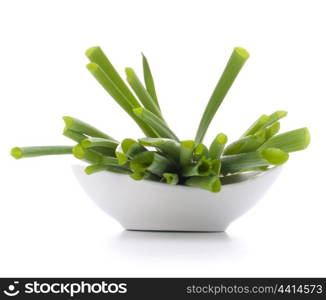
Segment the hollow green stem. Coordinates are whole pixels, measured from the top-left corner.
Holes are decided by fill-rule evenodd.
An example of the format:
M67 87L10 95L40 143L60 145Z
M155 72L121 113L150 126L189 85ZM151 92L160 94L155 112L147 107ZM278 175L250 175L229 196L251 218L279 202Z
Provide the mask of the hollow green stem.
M163 176L166 182L166 183L174 185L178 184L179 180L179 178L178 174L174 173L164 173Z
M227 143L228 139L226 135L222 133L218 133L215 138L211 144L209 148L209 157L211 157L213 159L219 159L222 154L226 143Z
M182 170L182 174L184 177L197 176L206 176L210 175L211 171L211 161L207 159L200 159L195 165L191 165L186 167Z
M16 159L20 159L22 158L33 157L51 155L53 155L72 154L72 146L35 146L31 147L15 147L11 149L11 155Z
M127 163L128 159L132 159L135 156L143 152L147 151L147 149L142 145L136 141L132 139L128 138L125 138L120 144L116 150L115 154L117 158L120 165Z
M165 138L143 138L138 140L141 145L149 147L153 147L162 152L165 156L169 157L175 161L177 163L179 162L180 152L180 143L174 140Z
M67 128L64 128L63 133L63 135L78 143L82 142L85 139L87 139L87 136L83 134L72 130Z
M130 168L135 172L143 172L147 171L159 176L162 176L163 173L169 172L175 170L175 165L169 160L163 156L155 152L147 151L138 155L131 160L130 164Z
M195 141L196 144L200 143L203 139L210 124L216 112L221 104L229 89L230 88L245 62L249 57L249 53L244 49L239 47L235 47L233 51L231 56L228 62L218 83L217 84L204 112L197 131Z
M280 111L275 111L275 112L268 116L267 115L263 115L256 120L242 136L243 137L253 135L266 128L271 126L275 123L279 121L280 119L285 117L286 115L287 117L287 113L288 112L279 110Z
M266 129L265 139L267 140L269 139L278 133L280 129L280 122L276 122L266 128L265 131Z
M264 130L257 133L253 135L247 136L246 136L237 140L230 144L226 147L223 153L223 155L230 155L248 152L251 152L257 150L265 141L266 132Z
M111 149L114 151L117 147L119 144L118 142L113 140L102 138L88 138L81 141L81 145L85 148L103 147Z
M213 159L211 162L211 174L217 176L219 176L221 168L221 160L219 159Z
M204 177L200 176L198 177L192 177L188 178L185 182L186 185L194 187L200 188L213 192L219 192L221 188L221 183L218 177L216 176L208 176Z
M118 142L107 139L101 138L89 138L81 141L80 145L81 144L83 148L90 149L100 153L104 155L111 156L115 156L115 151L118 145Z
M131 172L129 169L122 166L112 165L94 164L92 165L90 165L85 168L85 173L89 175L97 172L104 171L108 171L123 174L131 174Z
M80 144L78 144L72 148L72 152L75 157L82 160L92 163L100 163L102 160L102 155L92 150L87 149L83 148Z
M138 98L144 106L147 109L159 118L163 120L163 118L160 111L155 102L152 98L151 96L141 82L132 68L126 68L125 71L127 76L127 80L133 91L134 91Z
M124 153L130 158L132 158L141 153L147 151L147 149L142 145L135 140L128 138L127 138L122 141L121 145L123 152Z
M100 159L101 164L106 165L114 165L118 166L119 164L118 159L114 157L106 156L101 157L101 161Z
M133 179L139 181L139 180L143 180L160 181L160 177L153 174L149 172L145 171L146 172L134 172L129 176Z
M254 134L259 130L265 125L269 118L269 116L267 115L261 115L244 133L241 137L244 137L249 136Z
M133 108L137 107L126 97L114 83L106 74L100 67L100 66L94 63L89 63L87 66L88 69L92 74L95 78L102 86L111 96L129 115L137 124L142 130L145 134L147 136L153 137L157 137L156 133L150 128L141 120L136 117L133 112Z
M64 131L70 130L78 133L86 135L92 137L96 137L109 139L115 141L113 138L101 131L89 124L76 118L75 118L68 116L64 116L63 119L66 125Z
M166 124L166 123L159 118L148 110L142 107L140 108L136 108L133 110L135 115L145 122L150 125L150 126L159 136L160 137L173 139L177 141L178 141L178 138Z
M127 163L128 161L128 156L123 152L122 148L121 143L120 143L115 152L115 155L118 160L119 165L123 165Z
M92 47L86 50L86 55L92 63L94 63L98 65L114 84L117 89L128 99L128 101L133 108L137 107L141 107L139 103L123 80L114 67L102 50L100 47L96 46L97 47Z
M144 54L142 52L143 71L145 85L147 90L151 97L154 101L158 109L160 110L160 108L158 100L154 83L154 81L150 68L148 61Z
M268 119L264 125L262 126L265 128L273 124L286 116L287 116L287 112L286 111L278 110L280 111L276 111L270 115L269 115Z
M249 152L225 156L222 156L221 161L222 165L221 166L221 173L226 176L227 174L239 172L243 170L260 167L264 167L270 165L280 165L284 163L288 160L289 155L285 152L279 149L275 148L269 148L262 151Z
M196 146L195 147L193 153L193 157L195 161L197 161L203 157L205 156L206 158L208 155L208 149L204 144L200 143Z
M285 152L292 152L299 151L305 149L309 145L310 141L310 135L309 130L305 127L306 128L302 128L290 131L274 136L265 142L259 149L274 148L278 148Z
M192 140L184 140L186 141L181 141L180 146L181 144L180 151L180 164L182 168L184 168L192 164L192 159L193 151L195 147L195 142Z

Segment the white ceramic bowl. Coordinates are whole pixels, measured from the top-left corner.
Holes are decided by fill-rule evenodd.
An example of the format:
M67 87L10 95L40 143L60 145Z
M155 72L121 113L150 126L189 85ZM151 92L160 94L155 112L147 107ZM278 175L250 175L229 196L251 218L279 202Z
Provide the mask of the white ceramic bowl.
M200 189L184 186L177 186L143 180L144 181L136 181L127 176L104 171L90 175L85 175L83 166L74 166L73 171L80 184L92 200L103 210L118 221L125 229L132 230L177 231L225 231L229 224L253 207L273 183L281 171L281 167L275 167L263 172L253 172L242 175L229 176L223 183L220 193L214 193Z

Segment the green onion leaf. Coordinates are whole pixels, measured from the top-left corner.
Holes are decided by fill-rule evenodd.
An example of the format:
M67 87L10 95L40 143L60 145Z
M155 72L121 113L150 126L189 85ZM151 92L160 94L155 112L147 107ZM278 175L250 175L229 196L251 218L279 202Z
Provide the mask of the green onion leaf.
M200 176L198 177L192 177L188 178L185 182L185 184L189 186L201 188L215 193L220 191L221 187L221 183L218 177L216 176L208 176L204 177Z
M100 67L106 75L112 82L114 85L127 100L130 105L134 108L136 107L140 107L139 103L123 80L109 60L100 47L92 47L87 49L85 54L89 59L92 63L94 63Z
M75 118L68 116L64 116L63 119L66 125L64 131L68 130L68 129L76 132L82 134L92 137L96 137L109 139L114 141L116 140L96 128L87 123L76 118Z
M285 152L292 152L299 151L305 149L309 145L310 141L310 134L307 128L305 127L306 128L302 128L290 131L274 136L265 142L260 148L261 149L272 148L278 148Z
M155 152L147 151L138 155L131 160L130 164L130 168L135 172L143 172L147 171L159 176L162 176L163 173L169 172L175 170L175 165L169 160L163 156Z
M253 135L243 137L228 145L225 149L223 153L223 155L230 155L242 153L255 151L256 150L264 143L266 139L266 135L265 131L260 131L260 132Z
M72 130L68 128L64 128L63 133L63 135L78 143L82 142L83 140L87 138L87 136L83 134Z
M97 172L104 171L108 171L123 174L131 174L131 172L129 169L122 166L112 165L94 164L92 165L90 165L85 168L85 173L89 175Z
M119 143L117 141L109 140L111 139L99 138L87 138L89 139L84 139L81 143L81 145L85 148L103 147L108 148L114 150L116 149Z
M159 118L163 120L163 118L160 111L155 102L150 95L141 82L132 68L126 68L125 71L127 76L127 80L129 84L139 99L146 109L147 109Z
M285 163L288 159L289 155L285 152L279 149L275 148L269 148L262 151L259 151L236 154L232 155L222 156L221 161L222 165L221 166L221 174L226 175L232 173L240 172L240 171L254 168L263 167L270 165L279 165Z
M226 143L227 143L228 139L226 135L222 133L218 133L215 138L211 144L209 150L209 157L211 157L213 159L219 159L222 154Z
M266 132L265 137L267 141L269 139L278 133L280 129L280 122L276 122L266 128L265 130Z
M11 149L11 154L15 159L19 159L23 158L40 156L53 155L72 154L72 146L34 146L32 147L15 147Z
M143 138L138 140L141 145L149 147L153 147L162 152L165 156L169 157L174 160L174 162L178 163L179 162L180 152L180 143L174 140L165 138Z
M148 61L144 54L142 53L143 70L144 78L145 85L147 90L151 97L154 101L158 109L160 110L160 108L157 96L153 78Z
M181 141L180 156L180 164L182 168L186 168L185 167L192 164L192 159L193 151L195 147L195 142L192 140L184 140L186 141Z
M174 173L164 173L163 176L166 182L166 183L174 185L178 184L179 180L179 178L178 174Z
M100 163L102 160L102 155L92 150L87 149L83 148L80 144L78 144L72 148L72 152L75 157L82 160L92 163Z
M153 137L157 137L154 131L147 126L143 121L139 119L134 115L132 110L136 107L120 90L101 68L100 66L94 63L89 63L87 66L88 69L92 74L95 78L102 86L111 96L129 115L135 121L145 134L147 136Z
M174 139L174 140L178 141L177 137L167 125L167 124L155 115L145 108L141 107L133 109L134 114L149 125L159 136L159 137L166 138Z
M195 165L191 165L186 167L182 170L182 174L184 177L197 176L206 176L210 175L211 171L211 161L208 159L201 158Z
M134 172L129 176L133 179L138 181L143 179L145 180L156 181L160 181L160 177L155 175L151 173L146 171L141 171L143 172Z
M204 112L197 131L195 141L196 144L200 143L203 139L210 124L216 112L221 104L229 89L232 85L234 81L241 69L244 64L249 57L249 53L244 49L239 47L235 47L233 51L231 56L228 62L218 83L217 84Z
M247 129L241 137L244 137L249 136L254 134L259 130L266 124L269 119L269 116L267 115L262 115Z

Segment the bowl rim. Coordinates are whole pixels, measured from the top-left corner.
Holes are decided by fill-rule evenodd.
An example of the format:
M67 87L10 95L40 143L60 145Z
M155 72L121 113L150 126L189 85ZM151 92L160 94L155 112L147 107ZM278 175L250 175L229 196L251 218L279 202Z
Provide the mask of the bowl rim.
M240 173L224 176L228 180L231 182L222 184L222 187L220 191L231 189L235 186L242 185L275 171L281 169L283 165L279 165L275 166L269 166L266 170L248 171ZM163 182L159 182L147 180L142 180L137 183L141 184L160 185L164 184L166 188L171 188L190 191L191 190L201 191L205 191L211 193L212 192L194 187L182 185L175 185L167 184ZM123 177L127 179L132 179L128 175L105 171L100 171L100 172L93 174L88 175L84 173L85 176L93 176L97 174L103 173L107 173L111 175L119 177ZM84 170L84 165L78 164L73 164L72 169L83 167ZM237 181L232 182L235 178ZM217 195L219 193L212 193ZM226 179L222 179L223 182Z

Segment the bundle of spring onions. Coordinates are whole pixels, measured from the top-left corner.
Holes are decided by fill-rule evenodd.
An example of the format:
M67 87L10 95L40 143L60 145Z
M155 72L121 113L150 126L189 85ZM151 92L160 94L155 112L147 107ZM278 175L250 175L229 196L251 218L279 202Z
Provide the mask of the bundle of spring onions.
M90 62L86 67L94 77L127 114L133 119L143 132L145 137L138 139L127 138L119 141L87 123L78 119L68 116L63 117L65 124L63 135L77 143L73 146L52 146L16 147L11 150L11 154L15 159L47 155L73 154L77 158L90 164L84 169L87 174L103 171L107 171L125 174L136 180L146 179L175 185L180 184L204 189L217 193L221 188L221 177L251 170L266 170L269 166L285 164L289 157L289 153L305 149L311 140L307 127L279 134L280 126L280 119L288 114L284 111L277 111L269 115L262 115L241 135L239 139L227 145L227 136L220 132L208 146L203 143L203 139L214 116L242 67L250 55L245 49L238 47L234 49L204 111L194 140L180 140L168 125L161 112L151 71L146 57L142 55L144 84L132 68L125 69L128 86L122 79L100 47L92 47L85 52Z

